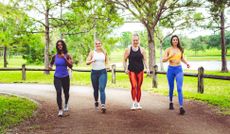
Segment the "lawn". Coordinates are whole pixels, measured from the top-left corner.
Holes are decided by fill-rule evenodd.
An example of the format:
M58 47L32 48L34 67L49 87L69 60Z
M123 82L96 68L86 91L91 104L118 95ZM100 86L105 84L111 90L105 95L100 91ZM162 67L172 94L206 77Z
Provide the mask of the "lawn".
M20 122L21 122L26 119L32 116L32 115L35 109L36 111L37 106L35 103L29 100L24 98L20 98L15 96L3 95L0 94L0 133L4 133L5 129L9 127L15 125Z

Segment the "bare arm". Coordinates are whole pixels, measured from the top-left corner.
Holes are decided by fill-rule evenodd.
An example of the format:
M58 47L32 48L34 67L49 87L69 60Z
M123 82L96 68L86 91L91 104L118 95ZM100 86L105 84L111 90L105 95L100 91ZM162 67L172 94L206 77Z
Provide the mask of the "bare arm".
M66 58L65 56L65 60L66 62L68 67L72 69L73 65L72 57L71 57L68 53Z
M189 68L190 68L190 66L186 60L184 59L184 55L182 55L181 61L188 66L186 67Z
M109 61L107 53L105 53L105 64L108 65Z
M130 53L128 47L125 51L123 59L123 63L124 71L127 73L128 70L127 61L129 54Z
M88 56L86 60L86 64L89 65L93 62L95 61L91 59L93 59L93 51L91 51Z
M141 48L142 49L143 61L143 62L148 74L149 74L149 67L147 65L147 60L146 51L145 50Z
M51 70L55 61L55 54L54 57L53 55L50 63L49 66L49 70Z

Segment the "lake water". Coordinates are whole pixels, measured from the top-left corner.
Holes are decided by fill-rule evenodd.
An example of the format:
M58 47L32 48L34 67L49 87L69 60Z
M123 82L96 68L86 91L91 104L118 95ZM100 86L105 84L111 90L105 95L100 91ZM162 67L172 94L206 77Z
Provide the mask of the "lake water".
M221 70L221 61L191 61L189 62L190 66L190 69L188 70L198 70L198 68L202 66L202 68L203 66L205 70ZM123 67L122 63L115 63L117 68L123 68ZM164 63L163 66L164 66L164 70L167 70L168 64L169 63ZM227 67L229 71L230 69L230 61L227 61ZM183 68L185 69L186 67L186 65L182 63ZM159 69L160 69L159 66L160 68L160 63L157 63Z

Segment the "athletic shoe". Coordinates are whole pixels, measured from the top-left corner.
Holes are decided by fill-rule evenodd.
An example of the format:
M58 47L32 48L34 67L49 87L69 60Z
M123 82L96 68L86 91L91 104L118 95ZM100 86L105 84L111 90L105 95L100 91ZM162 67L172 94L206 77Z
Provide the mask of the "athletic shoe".
M101 108L102 113L105 113L106 112L106 108L104 103L103 105L102 103Z
M99 103L97 102L95 102L95 106L96 112L98 109Z
M64 112L67 112L69 109L67 104L65 104L64 108Z
M130 109L132 110L136 110L137 109L137 105L134 101Z
M185 111L183 107L181 107L180 110L180 115L184 115L185 113Z
M136 109L141 110L142 108L140 104L141 103L137 103L136 105Z
M174 107L172 102L170 102L169 105L169 110L174 110Z
M58 115L60 117L64 116L63 115L63 111L61 110L59 110Z

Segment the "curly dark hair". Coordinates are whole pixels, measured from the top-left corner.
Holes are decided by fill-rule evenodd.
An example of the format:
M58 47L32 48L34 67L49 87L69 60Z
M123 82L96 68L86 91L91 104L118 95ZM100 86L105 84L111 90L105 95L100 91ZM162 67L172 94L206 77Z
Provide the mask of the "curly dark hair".
M58 54L65 53L63 54L67 54L68 50L67 51L66 43L62 40L58 40L56 43L56 49ZM62 50L59 50L58 45L60 43L61 43L63 48Z

